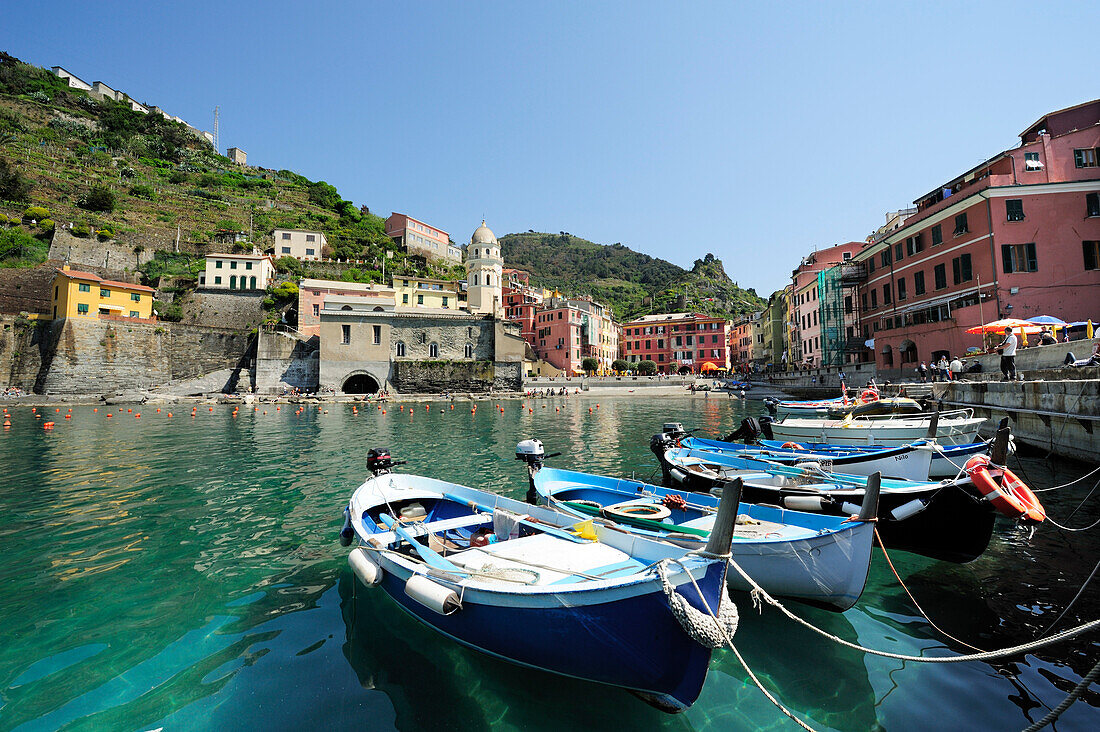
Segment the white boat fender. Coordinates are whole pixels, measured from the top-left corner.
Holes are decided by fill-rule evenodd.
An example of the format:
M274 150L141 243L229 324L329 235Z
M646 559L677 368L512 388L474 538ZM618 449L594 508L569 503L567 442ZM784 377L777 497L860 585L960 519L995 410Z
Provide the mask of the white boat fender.
M407 596L436 613L443 615L451 615L462 607L458 594L452 590L436 583L422 575L413 574L405 585L405 592Z
M900 521L910 517L924 510L928 504L927 500L918 498L901 505L892 510L889 514L892 520Z
M670 471L670 476L675 480L680 483L684 482L686 478L686 474L678 468L672 468Z
M840 507L842 512L843 513L850 516L857 516L861 511L863 507L859 504L855 504L848 502L842 502Z
M828 498L824 496L800 495L790 495L781 497L783 508L800 511L811 512L821 512L825 510L826 503L830 503Z
M356 577L367 587L377 586L381 582L383 575L383 570L363 547L358 547L349 554L348 561Z

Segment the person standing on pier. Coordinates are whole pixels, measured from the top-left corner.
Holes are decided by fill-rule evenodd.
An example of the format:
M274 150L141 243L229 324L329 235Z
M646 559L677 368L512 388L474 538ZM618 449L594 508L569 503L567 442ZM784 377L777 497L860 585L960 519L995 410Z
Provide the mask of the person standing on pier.
M1005 339L996 348L1001 352L1000 367L1004 381L1015 381L1017 376L1014 361L1018 341L1011 327L1005 327Z

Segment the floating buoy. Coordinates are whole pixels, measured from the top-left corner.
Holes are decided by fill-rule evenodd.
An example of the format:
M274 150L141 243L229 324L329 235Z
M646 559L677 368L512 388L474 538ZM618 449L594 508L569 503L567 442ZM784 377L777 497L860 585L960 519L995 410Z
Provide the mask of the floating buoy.
M213 412L213 407L209 407L209 411L212 412Z
M2 426L6 429L10 429L11 425L11 424L10 420L5 420Z
M533 413L533 409L531 408L528 409L529 413Z
M54 426L55 423L51 421L48 421L44 423L43 422L43 426L44 430L51 430L55 427Z
M131 409L127 409L128 414L129 413L131 413L134 411Z
M328 414L328 410L324 410L323 412L324 414Z
M476 412L476 408L471 408L471 414L475 414Z
M160 413L161 411L161 409L160 408L156 408L156 413Z
M593 413L593 410L590 406L588 410L590 414Z
M73 419L72 418L71 414L67 414L63 417L66 419L69 420Z
M32 413L34 413L38 410L34 407L32 407Z
M263 412L264 416L265 414L266 416L267 412L265 409ZM171 416L170 414L169 416Z
M454 405L452 403L450 406L451 411L452 410L454 409Z
M73 412L72 411L72 409L70 408L66 411L69 413Z
M166 415L170 418L174 415L170 412Z
M425 408L427 412L428 411L430 410L430 406L429 404L425 404Z
M108 412L106 415L107 418L112 418L113 416L113 414Z
M281 407L277 406L276 409L276 411L281 411Z
M98 408L93 408L93 412L96 413L98 412Z
M556 412L560 412L560 407L558 408L556 408Z
M54 412L59 413L60 411L60 409L58 408L54 410L56 411Z
M384 416L386 414L386 410L384 409L382 409L381 412Z
M597 411L600 407L600 406L598 403L596 406Z
M141 416L141 414L139 413L137 413L134 415L135 419L142 417Z

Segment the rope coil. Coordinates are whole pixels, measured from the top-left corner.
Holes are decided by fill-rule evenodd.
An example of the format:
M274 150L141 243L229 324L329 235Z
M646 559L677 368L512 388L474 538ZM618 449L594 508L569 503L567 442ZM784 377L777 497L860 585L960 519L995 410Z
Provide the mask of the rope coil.
M681 595L675 591L669 580L667 567L671 560L666 559L656 564L656 570L672 613L686 633L702 646L713 649L726 646L728 639L733 637L736 632L739 618L736 606L729 597L727 590L723 585L717 616L697 610Z

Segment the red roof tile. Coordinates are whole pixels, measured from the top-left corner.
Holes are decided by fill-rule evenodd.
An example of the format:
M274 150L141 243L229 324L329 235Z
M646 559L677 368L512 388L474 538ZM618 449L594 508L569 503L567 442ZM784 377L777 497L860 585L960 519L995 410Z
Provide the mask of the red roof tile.
M69 277L73 279L81 279L90 280L105 285L125 288L129 289L155 293L155 289L145 286L129 283L116 281L106 280L92 273L82 271L58 269L58 273Z

